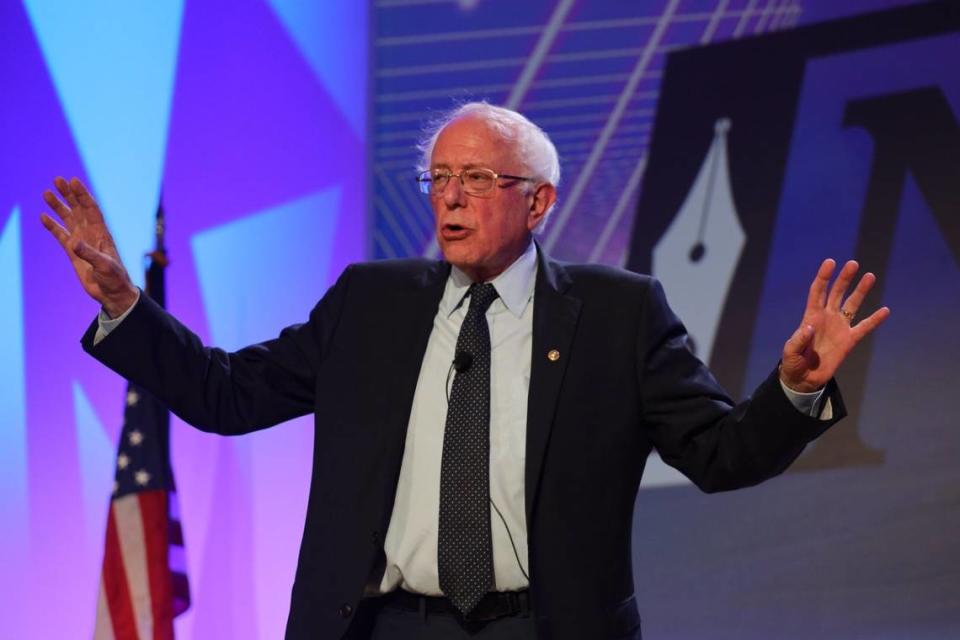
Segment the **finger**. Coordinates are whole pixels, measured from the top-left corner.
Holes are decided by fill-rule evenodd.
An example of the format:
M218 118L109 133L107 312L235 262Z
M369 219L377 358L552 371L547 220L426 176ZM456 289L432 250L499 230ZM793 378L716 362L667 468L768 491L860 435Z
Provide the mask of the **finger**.
M793 356L797 356L803 353L810 343L814 335L814 329L812 325L806 324L802 324L791 336L784 345L784 358L785 360Z
M67 181L62 176L57 176L54 181L54 184L57 190L71 208L77 208L78 203Z
M868 272L861 278L853 292L846 298L842 305L842 309L851 316L855 315L859 309L868 293L876 282L876 276L872 273Z
M836 280L830 289L826 305L828 309L839 310L841 301L845 294L852 280L859 268L858 262L850 260L842 268Z
M868 335L884 322L891 314L889 307L882 307L866 318L862 320L853 327L851 332L855 342L858 342Z
M45 202L54 212L62 220L66 223L69 220L71 213L70 209L50 190L45 190L42 195L42 197Z
M68 185L80 204L87 206L96 206L96 202L94 201L87 188L79 178L73 177Z
M70 235L68 231L45 213L41 213L41 222L46 229L53 235L64 249L67 250L67 245Z
M88 222L103 222L103 217L98 205L85 185L78 178L74 177L70 183L70 188L80 205L89 211Z
M97 250L82 240L78 238L68 241L68 248L78 257L92 266L95 272L104 273L109 272L111 264L111 258L104 253Z
M828 258L821 263L816 276L810 286L807 305L807 309L822 309L825 304L827 287L832 276L836 264L834 260Z

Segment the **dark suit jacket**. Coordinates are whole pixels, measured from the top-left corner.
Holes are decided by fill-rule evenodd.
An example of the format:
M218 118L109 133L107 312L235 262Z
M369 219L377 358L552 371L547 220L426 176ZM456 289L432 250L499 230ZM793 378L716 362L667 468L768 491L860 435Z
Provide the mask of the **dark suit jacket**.
M640 638L640 619L635 605L630 544L633 507L646 459L653 447L704 491L721 491L754 484L782 472L814 438L845 413L834 384L829 385L835 420L826 423L801 415L784 396L774 372L748 400L735 407L703 365L687 350L685 329L667 306L661 287L651 278L600 266L562 265L541 256L535 289L532 360L526 442L525 489L532 599L540 638L555 640ZM144 296L125 321L97 346L92 345L95 323L83 338L83 348L117 372L153 392L185 421L207 432L238 434L260 429L312 411L315 416L315 451L307 514L287 629L287 638L335 639L346 633L370 573L381 552L392 509L414 391L421 362L450 267L444 262L404 260L353 265L346 270L302 324L286 328L276 339L232 353L204 347L195 335ZM546 354L555 348L561 356L553 362Z

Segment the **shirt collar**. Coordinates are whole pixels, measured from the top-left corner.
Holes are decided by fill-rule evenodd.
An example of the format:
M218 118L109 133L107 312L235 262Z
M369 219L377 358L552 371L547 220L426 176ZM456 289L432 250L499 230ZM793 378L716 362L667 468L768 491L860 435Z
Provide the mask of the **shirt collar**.
M531 240L525 251L504 271L491 281L503 303L512 314L519 318L532 297L537 269L537 251L535 243ZM446 316L452 314L462 303L472 282L468 275L457 267L453 266L447 281L444 293L438 309Z

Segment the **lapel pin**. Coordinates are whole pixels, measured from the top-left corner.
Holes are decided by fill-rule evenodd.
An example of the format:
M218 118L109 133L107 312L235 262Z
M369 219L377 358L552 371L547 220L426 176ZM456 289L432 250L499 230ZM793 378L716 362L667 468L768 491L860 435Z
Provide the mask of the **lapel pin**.
M560 351L553 349L548 352L547 357L551 362L555 362L559 360L560 356Z

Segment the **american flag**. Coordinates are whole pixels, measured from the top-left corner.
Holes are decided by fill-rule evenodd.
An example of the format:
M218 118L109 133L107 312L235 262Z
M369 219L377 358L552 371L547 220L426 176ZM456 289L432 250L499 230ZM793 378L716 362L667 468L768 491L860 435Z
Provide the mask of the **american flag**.
M189 607L190 599L182 531L170 458L169 435L169 413L166 407L146 391L131 383L127 388L123 426L118 447L115 477L108 518L94 634L95 640L173 640L173 619ZM167 264L163 248L163 206L157 212L157 247L147 271L146 292L160 304L164 304L163 268Z

